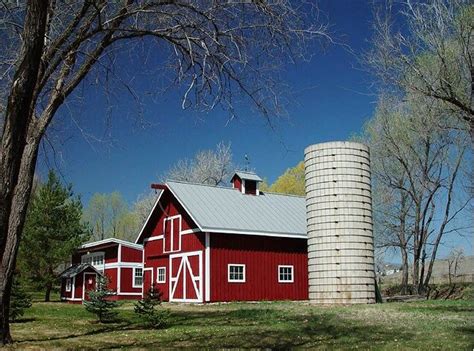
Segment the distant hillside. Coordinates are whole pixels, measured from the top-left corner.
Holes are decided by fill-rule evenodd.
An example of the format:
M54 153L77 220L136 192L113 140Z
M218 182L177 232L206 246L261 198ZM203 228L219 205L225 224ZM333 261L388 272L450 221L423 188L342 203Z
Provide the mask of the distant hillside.
M457 271L457 277L453 277L453 281L458 282L474 282L474 256L467 256L459 263ZM431 278L430 283L434 284L447 283L448 281L448 274L449 272L447 259L440 260L436 260L434 264L432 277ZM385 284L399 284L401 281L402 272L398 272L393 274L382 277L382 282ZM410 280L411 278L412 267L410 267Z

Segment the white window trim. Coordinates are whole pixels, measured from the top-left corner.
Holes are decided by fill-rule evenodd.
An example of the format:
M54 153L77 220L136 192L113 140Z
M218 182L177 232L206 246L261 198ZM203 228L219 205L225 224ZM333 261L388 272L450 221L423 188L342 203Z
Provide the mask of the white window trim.
M166 267L164 266L159 266L161 267L157 267L157 273L156 278L157 276L156 283L166 283ZM163 278L164 276L164 280L159 280L160 275L159 272L160 269L164 271Z
M135 267L133 268L132 281L132 288L141 288L143 287L144 271L142 267ZM142 270L142 284L138 285L135 284L135 276L137 268Z
M246 281L246 265L244 264L238 264L230 263L232 264L228 264L228 283L245 283ZM243 278L242 280L238 280L234 279L231 280L230 275L230 267L233 266L243 267Z
M182 224L182 217L180 214L178 215L168 217L163 220L163 253L166 253L177 252L181 251L181 246ZM171 226L170 230L171 234L170 238L171 240L171 244L170 246L171 250L165 250L166 246L166 240L165 233L166 223L167 221L171 221ZM177 218L178 220L178 249L175 249L174 236L173 234L174 230L174 223Z
M92 252L85 254L81 256L81 263L86 263L85 260L90 257L91 257L91 263L90 263L93 267L102 272L104 271L105 267L105 252L103 251L98 251L96 252ZM98 264L93 264L94 258L95 257L102 257L102 262L104 263L97 265Z
M66 278L65 291L67 292L71 292L72 290L72 279L70 278Z
M294 283L294 266L292 265L279 265L278 268L277 272L278 276L278 282L281 283ZM291 280L281 280L280 277L280 269L282 268L291 268Z

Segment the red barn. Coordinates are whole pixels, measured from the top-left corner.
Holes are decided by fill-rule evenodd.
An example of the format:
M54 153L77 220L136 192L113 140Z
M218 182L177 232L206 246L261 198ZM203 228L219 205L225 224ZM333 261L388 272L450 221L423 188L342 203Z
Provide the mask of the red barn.
M87 298L86 291L96 288L96 278L91 274L103 274L108 278L109 288L117 292L112 298L117 300L126 299L140 299L142 295L143 261L143 246L115 238L110 238L103 240L85 244L75 252L72 258L72 266L61 274L61 299L73 302L80 302Z
M155 282L163 293L164 300L182 302L200 302L274 300L306 300L308 296L307 246L305 197L259 192L258 185L261 180L255 173L237 171L232 180L233 187L217 187L173 181L151 185L160 192L152 210L135 243L144 245L144 290Z

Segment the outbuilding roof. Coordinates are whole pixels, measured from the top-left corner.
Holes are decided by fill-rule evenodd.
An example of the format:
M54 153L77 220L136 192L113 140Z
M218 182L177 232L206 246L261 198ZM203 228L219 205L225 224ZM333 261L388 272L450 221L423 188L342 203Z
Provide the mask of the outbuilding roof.
M307 238L306 229L306 206L304 197L271 193L262 192L257 196L243 194L236 189L225 187L218 187L174 181L166 183L168 188L203 232L209 232L275 236L301 238Z
M262 182L263 180L255 173L247 171L240 171L240 170L235 172L234 177L235 175L239 176L239 178L247 180L257 181L258 182Z
M87 263L83 263L79 264L75 264L69 267L65 270L58 276L61 278L71 278L89 268L93 269L97 274L102 275L102 274L91 265Z
M143 250L143 246L139 244L133 243L123 240L115 238L107 238L105 239L88 243L81 245L81 249L87 248L91 248L97 246L105 245L108 244L112 244L121 245L129 247L136 249Z

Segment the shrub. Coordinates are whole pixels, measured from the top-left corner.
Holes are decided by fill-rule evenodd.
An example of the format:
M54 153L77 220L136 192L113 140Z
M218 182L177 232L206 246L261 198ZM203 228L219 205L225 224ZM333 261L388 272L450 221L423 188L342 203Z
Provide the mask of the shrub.
M31 307L32 303L31 302L31 298L26 292L23 287L20 283L16 276L13 281L11 296L10 304L9 317L10 321L14 322L18 320L19 317L23 316L26 309Z
M169 318L169 312L167 309L161 308L162 296L162 292L155 286L151 286L148 290L145 296L142 300L136 302L135 305L134 312L140 316L144 321L146 326L150 328L159 329L165 328L168 324ZM156 309L159 305L161 309Z
M88 291L89 297L89 301L84 301L84 303L86 310L96 315L98 319L101 323L113 321L116 317L117 313L114 309L119 306L117 302L109 299L111 296L115 295L115 292L107 288L108 280L104 277L99 277L97 283L97 291Z

